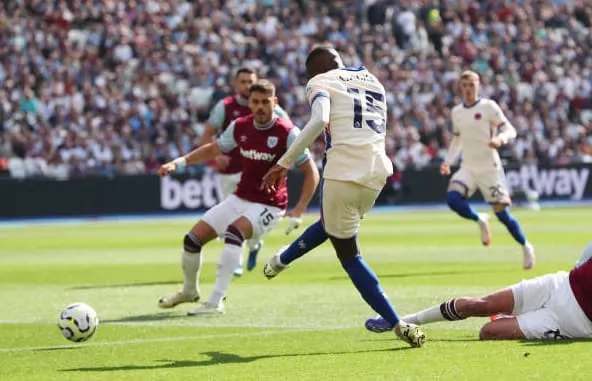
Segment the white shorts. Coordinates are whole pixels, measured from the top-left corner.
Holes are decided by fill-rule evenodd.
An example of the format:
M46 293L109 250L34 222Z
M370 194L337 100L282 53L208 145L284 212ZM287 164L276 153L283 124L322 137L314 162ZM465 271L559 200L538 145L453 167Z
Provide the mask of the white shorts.
M324 179L323 181L321 201L321 219L326 232L331 236L343 239L352 237L358 232L360 221L363 217L373 206L380 192L376 190L351 182Z
M592 323L584 313L575 298L569 282L569 272L559 272L554 274L549 274L532 279L523 281L511 287L515 300L513 313L516 317L519 326L526 339L588 338L592 338Z
M240 198L233 194L217 205L207 211L203 217L202 220L212 227L220 237L224 234L228 226L241 217L245 217L251 222L253 229L253 235L252 239L260 240L276 226L284 215L285 211L279 208L262 204L251 202Z
M224 200L236 191L239 182L241 178L241 173L231 174L221 174L219 172L217 177L219 182L219 186L218 189L220 189L222 193L220 196L220 200Z
M468 198L478 189L479 189L485 201L491 204L499 203L511 205L511 198L506 183L505 174L503 168L492 168L491 170L475 169L471 169L461 166L459 170L451 177L451 183L457 183L461 185L466 189Z

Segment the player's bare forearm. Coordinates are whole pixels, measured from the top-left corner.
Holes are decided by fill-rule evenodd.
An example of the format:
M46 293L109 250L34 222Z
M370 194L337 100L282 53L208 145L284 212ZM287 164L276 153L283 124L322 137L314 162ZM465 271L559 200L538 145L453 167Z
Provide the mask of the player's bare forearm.
M304 175L304 179L302 187L301 194L299 200L293 210L302 213L304 212L312 199L319 183L320 177L318 170L312 159L309 159L298 167L303 171Z
M200 164L208 161L213 159L217 156L223 153L220 147L217 142L210 142L190 152L183 156L186 160L187 165L191 165Z

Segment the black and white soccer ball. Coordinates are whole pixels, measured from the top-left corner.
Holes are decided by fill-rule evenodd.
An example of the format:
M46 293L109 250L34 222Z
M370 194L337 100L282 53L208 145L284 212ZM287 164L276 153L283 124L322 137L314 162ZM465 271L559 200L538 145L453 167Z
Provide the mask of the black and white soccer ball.
M68 305L60 314L58 321L58 326L63 336L67 339L74 342L83 342L89 340L95 334L99 324L99 320L96 311L90 306L84 303L73 303L75 304Z

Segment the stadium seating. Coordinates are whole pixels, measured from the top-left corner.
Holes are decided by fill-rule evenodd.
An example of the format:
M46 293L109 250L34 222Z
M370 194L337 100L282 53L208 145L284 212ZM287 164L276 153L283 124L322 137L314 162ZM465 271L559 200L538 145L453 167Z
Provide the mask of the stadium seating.
M483 75L483 95L498 100L520 133L514 145L502 152L506 161L525 160L543 162L592 162L592 4L588 1L414 1L254 1L185 1L181 0L91 1L72 2L32 0L0 3L0 38L7 42L0 47L0 157L6 158L13 177L40 176L63 177L98 174L129 174L155 171L158 165L197 144L211 105L232 91L232 72L242 65L253 67L278 85L280 101L300 127L307 121L308 108L304 99L304 57L315 43L331 42L342 52L346 65L367 65L387 86L389 109L389 154L400 169L421 167L439 162L450 136L449 107L458 102L455 84L459 71L470 67ZM312 147L318 155L322 143Z

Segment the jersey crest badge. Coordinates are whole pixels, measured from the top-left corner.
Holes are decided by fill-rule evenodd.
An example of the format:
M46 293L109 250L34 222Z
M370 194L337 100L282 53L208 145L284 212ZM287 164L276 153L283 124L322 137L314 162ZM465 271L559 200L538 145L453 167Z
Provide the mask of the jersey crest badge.
M474 117L476 120L480 120L482 117L483 116L479 113L476 113L474 116Z
M277 145L278 141L278 137L274 136L269 136L267 140L267 144L268 148L273 148Z
M240 116L240 112L237 110L236 109L233 113L233 116L236 118Z
M247 137L245 135L241 135L240 137L240 141L244 143L247 139Z

